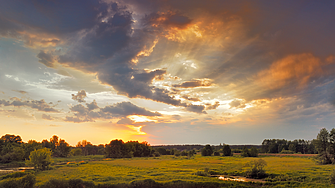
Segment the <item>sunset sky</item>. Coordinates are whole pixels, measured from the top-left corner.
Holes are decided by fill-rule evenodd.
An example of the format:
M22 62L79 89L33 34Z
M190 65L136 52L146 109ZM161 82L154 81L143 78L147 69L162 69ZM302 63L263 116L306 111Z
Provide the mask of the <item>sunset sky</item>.
M20 135L25 142L32 139L39 141L57 135L72 145L84 139L94 144L107 143L113 139L148 141L151 145L164 144L260 144L265 138L302 139L314 139L321 128L335 128L335 1L282 0L278 1L173 0L124 0L120 1L100 0L0 0L0 133Z

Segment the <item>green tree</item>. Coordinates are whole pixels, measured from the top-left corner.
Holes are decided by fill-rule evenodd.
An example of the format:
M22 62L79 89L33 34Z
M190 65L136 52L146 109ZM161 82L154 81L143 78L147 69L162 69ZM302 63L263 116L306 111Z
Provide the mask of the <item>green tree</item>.
M323 128L322 128L317 136L316 143L316 148L318 152L318 157L319 163L324 164L328 164L332 163L332 159L331 155L329 151L330 151L329 144L330 146L329 139L329 133L327 129Z
M224 145L223 148L223 156L231 156L232 154L231 149L229 145Z
M80 148L74 148L70 151L70 155L73 156L77 156L82 155L82 149Z
M241 156L244 157L249 157L250 155L249 150L245 145L242 150Z
M71 148L68 143L64 140L60 139L56 150L60 158L61 157L66 157L68 156L71 149Z
M50 164L53 162L51 156L52 153L50 149L46 148L42 148L42 149L35 150L31 152L29 157L29 161L27 161L28 165L31 165L35 167L35 169L44 170L48 169Z
M267 175L264 169L264 167L268 164L263 159L259 159L249 163L249 165L248 163L249 169L247 169L245 173L247 177L252 178L265 178Z
M126 146L122 140L115 139L117 140L112 140L110 143L105 146L106 156L106 157L115 158L131 157L131 154L127 146L127 144Z
M213 154L213 150L211 146L208 144L201 150L202 157L203 156L211 156Z
M258 157L258 149L254 147L253 146L250 150L249 155L251 157Z

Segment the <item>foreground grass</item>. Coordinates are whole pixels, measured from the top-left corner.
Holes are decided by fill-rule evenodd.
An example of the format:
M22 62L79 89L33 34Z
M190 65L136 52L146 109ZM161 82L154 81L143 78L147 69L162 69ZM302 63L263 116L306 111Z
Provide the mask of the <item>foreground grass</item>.
M95 156L60 159L55 159L55 165L52 170L44 171L36 173L37 186L43 184L51 179L81 179L85 181L91 181L97 184L113 184L128 183L139 180L151 179L160 183L165 183L174 181L199 182L223 182L213 177L199 176L195 175L196 172L208 169L213 174L242 175L247 168L246 164L251 161L258 159L256 158L228 157L203 157L198 155L190 159L186 157L163 156L156 158L145 158L117 159L103 160L103 156ZM313 158L303 157L277 157L270 156L261 158L268 163L265 169L270 176L264 186L271 187L330 187L329 176L334 168L332 165L317 165ZM77 161L67 164L64 162Z

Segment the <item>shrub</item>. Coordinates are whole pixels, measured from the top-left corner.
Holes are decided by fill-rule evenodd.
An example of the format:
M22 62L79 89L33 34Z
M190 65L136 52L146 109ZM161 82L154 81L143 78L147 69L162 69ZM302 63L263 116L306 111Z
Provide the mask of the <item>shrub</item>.
M330 176L330 182L331 184L335 184L335 171L334 169Z
M151 179L147 179L143 180L137 180L130 183L131 187L136 188L154 188L161 187L161 184L158 183Z
M249 163L248 166L250 167L245 173L247 177L251 178L255 178L259 179L267 177L267 175L264 169L263 169L267 164L263 159L259 159Z
M214 154L214 156L220 156L220 153L217 151L215 151Z
M181 152L181 156L188 156L188 152L184 150Z
M71 156L78 156L82 154L82 149L80 148L75 148L71 150L70 153Z
M35 150L31 152L29 157L29 161L27 161L28 165L31 165L35 167L35 169L44 170L48 169L50 164L53 162L51 156L51 150L47 148L43 148L41 149Z
M15 178L13 178L7 175L7 179L1 181L0 186L2 188L33 188L36 182L36 177L32 174L28 174L26 175L21 177ZM23 174L17 174L15 173L14 177L16 176L20 176ZM8 178L9 177L11 178Z
M159 152L155 152L153 153L154 157L159 157L161 154Z

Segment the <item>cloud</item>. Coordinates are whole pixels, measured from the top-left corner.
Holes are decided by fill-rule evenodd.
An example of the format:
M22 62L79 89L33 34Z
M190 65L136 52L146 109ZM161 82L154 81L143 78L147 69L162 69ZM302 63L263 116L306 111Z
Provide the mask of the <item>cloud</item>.
M324 73L322 69L322 63L320 59L316 57L309 53L290 55L273 63L269 69L261 71L258 75L259 82L263 85L272 89L276 89L284 87L288 85L293 84L300 88L306 86L314 77L322 75Z
M81 90L76 94L72 94L72 99L79 102L80 103L85 102L84 98L87 97L85 90Z
M208 79L193 79L195 80L183 82L182 84L177 84L173 85L173 87L186 88L204 87L208 87L213 85L212 81Z
M139 107L129 102L124 102L118 103L100 108L94 100L92 103L86 103L87 108L84 105L80 104L70 107L70 111L75 115L73 116L67 116L64 120L78 123L92 121L100 119L104 120L106 119L121 118L118 123L122 123L129 122L127 116L132 115L155 116L161 116L161 114L157 112L152 112L145 109L146 108Z
M45 53L44 51L40 51L38 55L36 56L40 59L38 61L43 64L47 66L48 67L54 67L55 59L55 57L50 53Z
M25 94L29 93L28 92L20 90L12 90L15 91L24 95Z
M50 115L42 114L42 119L49 120L54 120L54 118Z
M123 103L118 103L114 105L106 106L100 110L102 111L102 112L119 115L123 116L134 115L153 116L161 116L161 114L157 112L151 112L147 110L144 108L139 107L129 102L121 102Z
M4 100L5 99L0 100L0 106L6 106L23 107L29 107L35 109L36 109L39 111L50 112L54 112L59 113L59 111L55 109L51 106L50 107L50 102L49 104L44 101L44 99L38 100L27 100L25 101L21 99L14 97L13 99L12 97L10 101Z
M207 106L206 109L207 110L213 110L220 106L220 103L221 102L217 101L213 104L209 104L205 106Z
M129 125L134 123L134 121L128 118L124 118L120 119L117 123L118 124Z
M187 105L186 108L186 110L193 112L207 114L207 112L205 110L205 106L201 105L196 105L190 104L192 105Z
M228 104L230 105L230 109L233 108L245 108L246 106L245 101L236 99L232 101Z
M179 29L183 29L187 27L191 22L192 21L189 17L176 13L167 12L165 13L158 13L154 12L156 13L151 13L150 15L146 15L143 19L144 20L144 24L149 24L154 27L176 27Z

